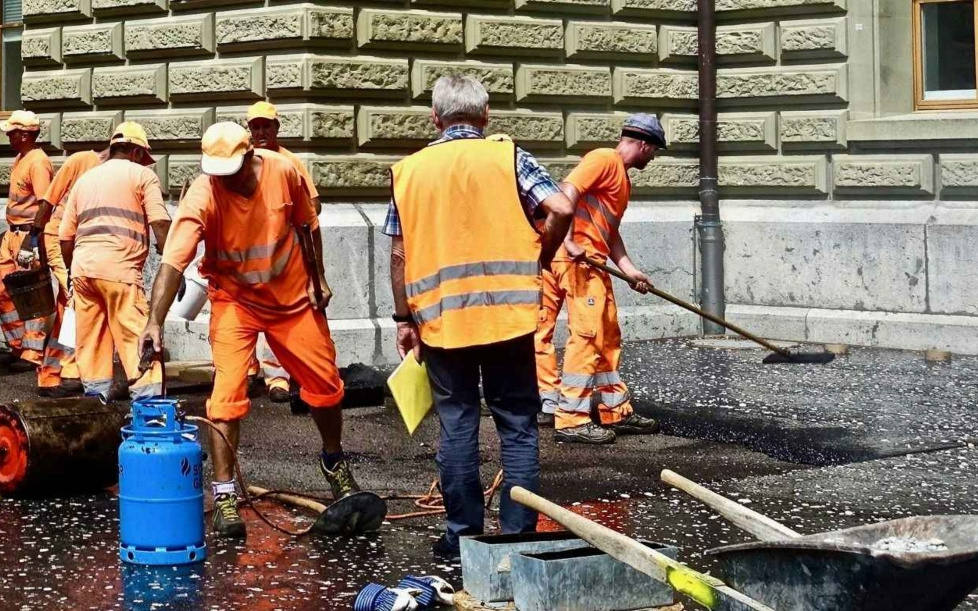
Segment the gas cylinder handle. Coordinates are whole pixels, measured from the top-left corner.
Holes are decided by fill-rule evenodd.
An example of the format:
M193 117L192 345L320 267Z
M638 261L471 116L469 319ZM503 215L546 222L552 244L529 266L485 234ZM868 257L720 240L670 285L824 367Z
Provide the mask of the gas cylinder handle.
M151 429L157 431L162 429L152 426L163 419L163 431L178 431L181 427L181 422L177 415L177 401L173 399L143 399L132 401L132 415L133 429L138 431Z

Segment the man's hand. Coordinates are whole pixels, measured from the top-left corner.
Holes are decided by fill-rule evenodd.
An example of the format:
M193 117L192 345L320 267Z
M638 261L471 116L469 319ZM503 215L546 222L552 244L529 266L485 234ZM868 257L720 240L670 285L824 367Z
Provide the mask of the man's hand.
M399 356L403 359L409 352L413 352L415 358L419 363L421 359L420 352L421 342L417 326L413 323L397 323L397 337L396 339Z
M147 323L139 338L139 343L138 343L140 354L143 353L147 345L151 345L154 353L161 353L163 349L161 326L152 319L150 319Z
M322 293L321 299L317 300L316 296L315 285L312 279L309 280L307 287L307 293L311 306L318 311L324 311L328 306L332 297L332 292L324 276L321 275L319 282L321 287Z
M654 285L650 278L647 275L640 271L636 270L628 275L631 280L631 288L637 292L644 294L648 294Z
M17 256L17 262L19 266L26 268L30 267L35 261L39 260L40 254L36 237L31 237L23 241Z
M569 239L564 241L563 245L569 257L575 262L583 262L586 256L585 250L578 245L572 240Z

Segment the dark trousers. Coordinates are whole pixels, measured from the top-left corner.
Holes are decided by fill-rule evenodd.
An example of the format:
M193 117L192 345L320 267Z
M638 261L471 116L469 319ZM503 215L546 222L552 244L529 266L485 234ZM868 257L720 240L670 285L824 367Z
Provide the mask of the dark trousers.
M441 436L437 459L447 514L447 538L452 546L458 545L458 536L482 534L484 530L484 499L479 470L480 372L486 402L490 409L500 440L504 482L501 489L500 524L503 533L535 532L538 514L516 503L510 499L510 489L516 484L536 493L539 487L539 438L536 417L541 408L536 376L533 334L490 345L448 350L423 346L423 357L429 376L436 410L441 421Z

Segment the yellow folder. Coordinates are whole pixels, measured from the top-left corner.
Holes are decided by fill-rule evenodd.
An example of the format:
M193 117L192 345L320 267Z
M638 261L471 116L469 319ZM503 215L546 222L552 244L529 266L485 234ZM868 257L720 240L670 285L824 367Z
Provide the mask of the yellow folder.
M433 407L433 401L427 371L425 365L418 362L411 351L403 360L386 381L388 385L410 435L412 435Z

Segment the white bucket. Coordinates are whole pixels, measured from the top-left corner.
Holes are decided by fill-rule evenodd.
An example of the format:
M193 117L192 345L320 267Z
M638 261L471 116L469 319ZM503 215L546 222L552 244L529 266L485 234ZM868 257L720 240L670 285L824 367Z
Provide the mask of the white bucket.
M60 345L66 348L73 349L76 347L76 318L75 311L71 306L64 310L59 336L57 340Z
M186 288L183 297L176 300L170 310L170 315L176 317L189 321L193 321L197 317L207 301L208 297L207 286L204 280L200 279L194 273L193 277L189 274L185 276Z

